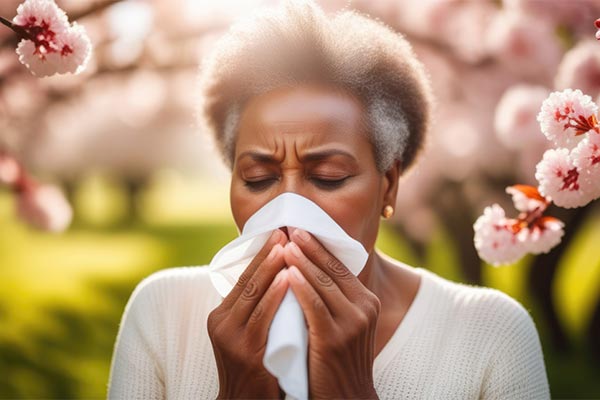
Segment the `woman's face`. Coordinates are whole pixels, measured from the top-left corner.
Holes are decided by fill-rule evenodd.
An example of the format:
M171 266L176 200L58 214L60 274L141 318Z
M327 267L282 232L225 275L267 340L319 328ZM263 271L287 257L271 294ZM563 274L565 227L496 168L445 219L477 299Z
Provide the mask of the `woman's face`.
M275 197L284 192L292 192L308 198L317 204L337 222L349 235L361 242L368 252L372 251L376 239L382 208L387 204L394 205L397 188L398 164L390 172L383 174L377 170L372 146L362 123L363 108L360 102L348 94L328 87L312 85L278 89L253 98L248 102L241 115L236 143L231 183L230 198L233 217L240 232L250 216Z

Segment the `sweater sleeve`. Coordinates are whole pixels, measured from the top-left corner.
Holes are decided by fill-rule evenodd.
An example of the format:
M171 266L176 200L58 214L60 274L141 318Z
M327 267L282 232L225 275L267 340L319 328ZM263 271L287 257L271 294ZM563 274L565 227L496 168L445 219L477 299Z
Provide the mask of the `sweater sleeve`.
M163 376L158 350L159 336L159 326L158 322L160 307L153 292L152 280L147 277L138 284L132 293L126 305L121 319L113 353L108 384L108 391L107 398L112 400L129 399L141 399L148 400L165 398L165 392Z
M500 306L498 313L505 316L505 323L502 330L503 334L498 340L498 344L491 358L485 376L480 399L490 400L494 399L528 399L543 400L550 399L550 394L540 340L533 320L525 308L519 303L511 299Z

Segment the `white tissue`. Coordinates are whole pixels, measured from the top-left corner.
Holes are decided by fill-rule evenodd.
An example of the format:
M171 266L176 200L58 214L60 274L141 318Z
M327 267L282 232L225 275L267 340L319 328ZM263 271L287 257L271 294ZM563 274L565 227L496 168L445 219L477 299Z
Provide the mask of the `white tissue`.
M244 226L241 235L221 249L214 257L209 265L211 281L218 292L224 297L230 292L241 274L269 238L272 231L281 227L287 227L291 233L293 227L306 230L314 236L356 276L361 271L367 260L368 254L360 243L352 238L326 213L317 205L308 199L294 193L283 193L272 200L250 217ZM301 308L291 289L286 294L274 317L270 327L263 362L265 368L278 378L279 385L286 393L288 398L300 400L308 399L307 342L307 330Z

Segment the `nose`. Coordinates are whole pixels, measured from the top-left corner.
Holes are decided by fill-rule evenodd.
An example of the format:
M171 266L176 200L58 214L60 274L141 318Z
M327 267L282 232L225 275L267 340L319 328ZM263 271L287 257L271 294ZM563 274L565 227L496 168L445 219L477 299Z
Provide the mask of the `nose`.
M306 185L306 182L304 182L304 172L299 168L293 168L288 169L284 169L281 174L281 180L278 186L279 186L278 194L287 193L294 193L304 197L308 196Z
M316 203L317 201L314 194L311 190L310 185L305 178L304 173L301 169L289 169L281 174L281 181L279 185L279 189L276 194L274 194L273 198L284 193L293 193L308 199ZM295 228L291 227L280 227L279 229L286 234L289 241Z

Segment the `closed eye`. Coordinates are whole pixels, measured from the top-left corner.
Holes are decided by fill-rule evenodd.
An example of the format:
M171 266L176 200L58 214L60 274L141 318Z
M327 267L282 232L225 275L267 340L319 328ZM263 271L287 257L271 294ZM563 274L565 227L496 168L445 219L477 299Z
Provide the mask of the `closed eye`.
M266 177L268 178L263 178L251 180L244 180L244 185L251 191L261 191L266 189L278 180L278 178L274 177Z
M311 183L317 187L323 190L334 190L344 185L345 183L352 176L346 176L342 178L329 178L314 176L308 178ZM250 191L254 191L256 192L265 190L280 179L277 177L263 177L263 178L248 180L244 180L244 184Z
M334 190L342 186L351 176L345 176L347 177L333 179L329 178L319 177L311 177L310 180L314 185L322 189L327 190Z

